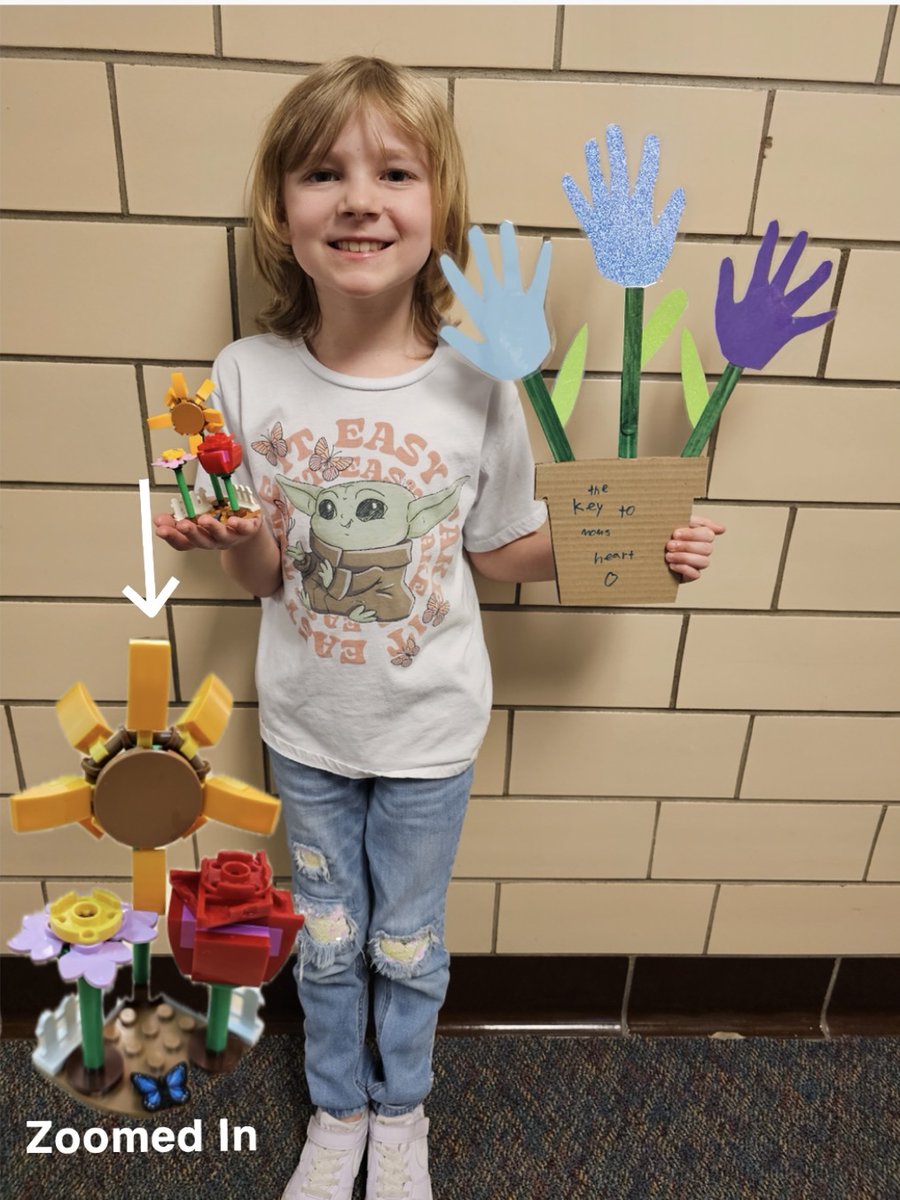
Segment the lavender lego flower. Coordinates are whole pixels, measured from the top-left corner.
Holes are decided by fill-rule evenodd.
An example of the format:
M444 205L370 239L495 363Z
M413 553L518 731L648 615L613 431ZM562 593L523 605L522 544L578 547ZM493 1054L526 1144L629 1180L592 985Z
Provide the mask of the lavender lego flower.
M63 941L52 932L46 912L37 912L24 916L21 931L6 943L10 948L19 953L29 953L33 962L42 963L58 958L64 945Z
M50 906L44 911L24 916L21 931L7 943L10 948L21 953L28 953L34 962L42 963L56 959L61 978L69 983L81 978L96 988L111 987L118 966L131 960L131 952L125 943L136 944L148 943L157 936L156 925L158 918L156 913L135 910L122 902L121 907L121 923L109 937L79 942L69 941L57 935L51 925ZM89 926L78 931L78 935L87 938L92 933Z
M622 133L618 125L610 125L606 137L610 171L608 186L603 176L597 140L592 138L585 146L585 157L592 200L589 204L570 174L563 178L562 185L579 223L590 241L598 270L608 279L625 287L645 287L657 281L670 258L685 202L684 190L680 188L673 192L656 225L653 219L653 195L659 167L659 139L652 134L645 139L638 176L633 192L629 196L629 176Z
M791 291L786 291L793 271L805 247L808 235L804 230L795 237L771 280L769 276L779 231L778 221L771 221L759 250L746 294L740 302L734 301L734 266L731 258L725 258L721 265L715 312L716 331L722 353L730 364L761 370L794 337L825 324L835 317L836 309L804 317L795 317L794 313L822 286L832 271L832 262L825 261L804 281Z

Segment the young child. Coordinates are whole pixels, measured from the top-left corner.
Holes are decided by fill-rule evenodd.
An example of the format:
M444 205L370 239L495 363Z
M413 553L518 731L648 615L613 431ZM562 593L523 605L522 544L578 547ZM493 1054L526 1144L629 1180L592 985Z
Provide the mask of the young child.
M276 297L261 322L269 331L225 348L214 366L215 403L244 447L250 482L263 504L263 518L156 519L157 533L177 549L218 549L226 573L263 602L257 673L262 738L269 752L290 843L297 908L305 914L297 971L305 1024L305 1066L314 1113L297 1169L283 1192L286 1200L348 1200L368 1141L367 1200L431 1200L423 1103L431 1088L433 1036L449 978L444 926L446 896L478 751L491 713L490 672L470 565L496 581L551 579L555 574L543 505L533 500L533 464L516 387L486 378L436 338L452 298L437 263L442 252L465 264L468 217L464 166L450 116L422 80L379 59L351 58L316 69L290 92L273 115L258 152L252 196L252 235L256 262ZM668 543L667 560L685 579L699 578L720 527L699 518ZM365 1042L371 993L378 1052Z

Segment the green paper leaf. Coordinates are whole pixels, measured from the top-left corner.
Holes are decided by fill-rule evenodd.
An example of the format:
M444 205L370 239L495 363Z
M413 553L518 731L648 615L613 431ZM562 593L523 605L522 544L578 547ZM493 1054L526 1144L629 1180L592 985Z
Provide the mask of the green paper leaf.
M688 303L688 298L684 289L675 289L664 297L648 319L643 329L641 357L641 367L644 367L669 338Z
M709 389L700 357L694 340L689 330L683 329L681 341L681 374L685 406L691 425L695 427L709 400Z
M553 404L563 428L567 424L577 400L584 374L587 346L587 324L579 330L567 351L554 383L552 394Z

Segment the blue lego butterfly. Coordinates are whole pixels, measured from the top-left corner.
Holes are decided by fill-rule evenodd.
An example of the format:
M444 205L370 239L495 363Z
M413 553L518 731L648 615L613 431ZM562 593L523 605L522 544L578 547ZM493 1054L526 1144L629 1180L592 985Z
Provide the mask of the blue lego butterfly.
M152 1076L136 1072L131 1073L131 1082L140 1097L144 1110L151 1112L186 1103L190 1097L190 1093L186 1085L188 1066L186 1061L182 1061L163 1076Z

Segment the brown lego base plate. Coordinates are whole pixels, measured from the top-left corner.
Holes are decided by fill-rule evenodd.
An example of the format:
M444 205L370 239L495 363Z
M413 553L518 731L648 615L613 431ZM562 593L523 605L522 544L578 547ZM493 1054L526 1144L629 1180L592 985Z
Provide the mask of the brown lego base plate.
M145 1110L131 1082L132 1071L162 1077L178 1063L187 1060L193 1065L200 1063L205 1051L205 1021L196 1013L165 996L151 998L138 994L122 1002L108 1015L104 1025L105 1068L98 1072L85 1072L81 1063L81 1048L75 1051L56 1075L48 1076L54 1084L78 1101L92 1108L138 1118L154 1115ZM232 1071L249 1046L230 1033L226 1050L220 1055L207 1056L206 1069L215 1072ZM195 1057L191 1043L199 1044L201 1054ZM114 1079L116 1059L120 1062L118 1079Z
M200 516L209 516L222 523L227 522L228 518L232 516L243 518L259 515L261 509L249 509L243 506L237 510L233 510L228 502L221 505L217 505L211 509L197 515ZM186 518L196 522L199 518Z

